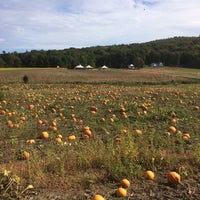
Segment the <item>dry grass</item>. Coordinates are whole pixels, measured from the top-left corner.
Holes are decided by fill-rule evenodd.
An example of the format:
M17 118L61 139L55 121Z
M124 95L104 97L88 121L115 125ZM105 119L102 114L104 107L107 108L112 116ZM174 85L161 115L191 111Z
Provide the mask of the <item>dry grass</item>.
M119 69L97 70L98 69L92 70L78 70L56 69L38 69L40 70L32 69L1 70L0 75L1 83L11 82L16 83L22 82L22 77L26 74L29 78L29 83L54 83L77 82L93 82L97 83L104 82L113 82L140 83L142 82L151 83L159 82L162 83L174 81L182 82L180 81L190 82L191 78L200 79L200 74L196 70L188 69L188 70L177 68L174 69L170 68L160 68L156 69L149 69L135 70Z

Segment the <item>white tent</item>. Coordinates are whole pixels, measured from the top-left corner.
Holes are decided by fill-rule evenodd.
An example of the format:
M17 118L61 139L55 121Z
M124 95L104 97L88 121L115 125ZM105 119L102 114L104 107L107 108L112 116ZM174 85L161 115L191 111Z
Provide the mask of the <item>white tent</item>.
M93 67L89 65L88 65L84 68L88 69L92 69Z
M109 68L105 65L104 65L100 68L103 69L107 69Z
M73 69L85 69L83 68L85 67L80 64L78 65Z

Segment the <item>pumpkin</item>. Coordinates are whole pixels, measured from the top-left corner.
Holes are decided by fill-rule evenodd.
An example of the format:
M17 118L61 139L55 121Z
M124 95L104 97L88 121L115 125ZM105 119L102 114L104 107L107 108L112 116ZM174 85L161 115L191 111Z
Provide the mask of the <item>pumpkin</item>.
M74 135L70 135L69 137L68 135L68 140L71 141L75 140L76 138L76 136Z
M199 106L194 106L193 110L194 109L195 110L199 110Z
M120 184L123 185L121 186L126 188L130 187L130 181L127 179L122 179L120 182Z
M51 128L53 132L57 132L57 127L54 126L52 127Z
M29 139L31 140L27 140L26 143L33 144L35 143L35 140L33 139Z
M106 200L103 198L104 197L98 194L97 194L93 196L92 200Z
M121 137L117 136L114 138L115 142L121 142Z
M142 133L142 131L138 129L136 129L135 132L137 135L141 135Z
M125 129L121 129L120 132L120 134L126 134L127 132L127 130Z
M184 134L183 135L183 139L188 140L190 139L190 134L186 133Z
M172 118L171 121L172 124L176 124L177 120L176 122L176 119Z
M51 123L52 127L56 127L57 125L56 121L52 121L52 125Z
M90 109L90 111L95 111L95 112L99 109L95 106L91 106Z
M149 170L148 169L145 173L147 179L149 180L153 180L155 177L155 175L153 171Z
M176 172L172 171L168 173L167 177L167 181L169 184L176 185L180 183L181 182L181 178L179 174Z
M116 195L119 197L126 197L127 195L127 190L125 188L121 187L119 187L116 192Z
M20 119L21 121L25 121L26 120L25 116L21 116Z
M23 154L23 158L25 159L29 159L30 155L30 153L26 151L24 151Z
M35 106L32 104L30 104L29 107L30 110L34 109Z
M121 107L120 110L120 112L126 112L126 109L123 107Z
M171 117L174 117L172 118L176 117L176 113L174 112L172 112L171 115Z
M58 133L57 138L61 138L62 140L62 136L63 135L59 134Z
M49 137L49 133L45 131L44 130L41 134L41 138L44 139L48 139Z
M56 141L59 143L62 143L62 138L58 137L56 137Z
M176 128L174 126L170 126L168 129L169 132L171 133L175 133L176 132Z

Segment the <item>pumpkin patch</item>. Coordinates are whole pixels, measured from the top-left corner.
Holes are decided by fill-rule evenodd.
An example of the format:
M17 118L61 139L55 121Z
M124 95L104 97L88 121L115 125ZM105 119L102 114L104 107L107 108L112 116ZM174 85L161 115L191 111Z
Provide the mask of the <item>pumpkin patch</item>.
M156 79L149 84L135 83L124 79L125 82L67 82L51 81L50 69L47 76L43 73L35 75L30 71L33 82L26 85L20 82L14 84L10 81L6 82L6 89L0 84L0 99L0 123L1 127L0 136L0 177L4 176L1 171L12 169L14 174L20 174L23 185L33 184L37 188L44 188L46 184L53 191L61 189L67 193L68 190L78 188L81 192L74 195L78 198L78 194L83 195L79 198L99 200L123 197L141 199L137 196L147 192L156 197L156 192L166 192L175 188L177 193L190 179L194 182L199 179L196 166L199 166L199 147L200 114L199 110L200 100L200 85L185 84L184 86L171 82L163 84L157 84ZM65 74L72 72L64 69L54 73ZM144 73L145 70L135 70L134 73ZM7 191L11 191L14 187L8 185ZM191 195L196 195L195 190L191 190ZM98 71L91 72L98 77ZM165 191L157 191L163 189L157 185L162 185ZM114 74L120 72L111 70ZM136 76L131 70L132 76ZM45 80L50 84L45 84Z

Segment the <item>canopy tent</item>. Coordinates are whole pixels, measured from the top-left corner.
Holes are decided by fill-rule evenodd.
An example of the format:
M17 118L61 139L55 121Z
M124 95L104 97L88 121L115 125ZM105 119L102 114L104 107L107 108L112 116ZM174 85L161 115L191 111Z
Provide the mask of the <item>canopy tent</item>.
M80 64L74 67L76 68L73 69L84 69L84 66L83 66Z
M88 69L92 69L93 67L89 65L88 65L84 68Z
M109 68L105 65L104 65L100 68L103 69L107 69Z

